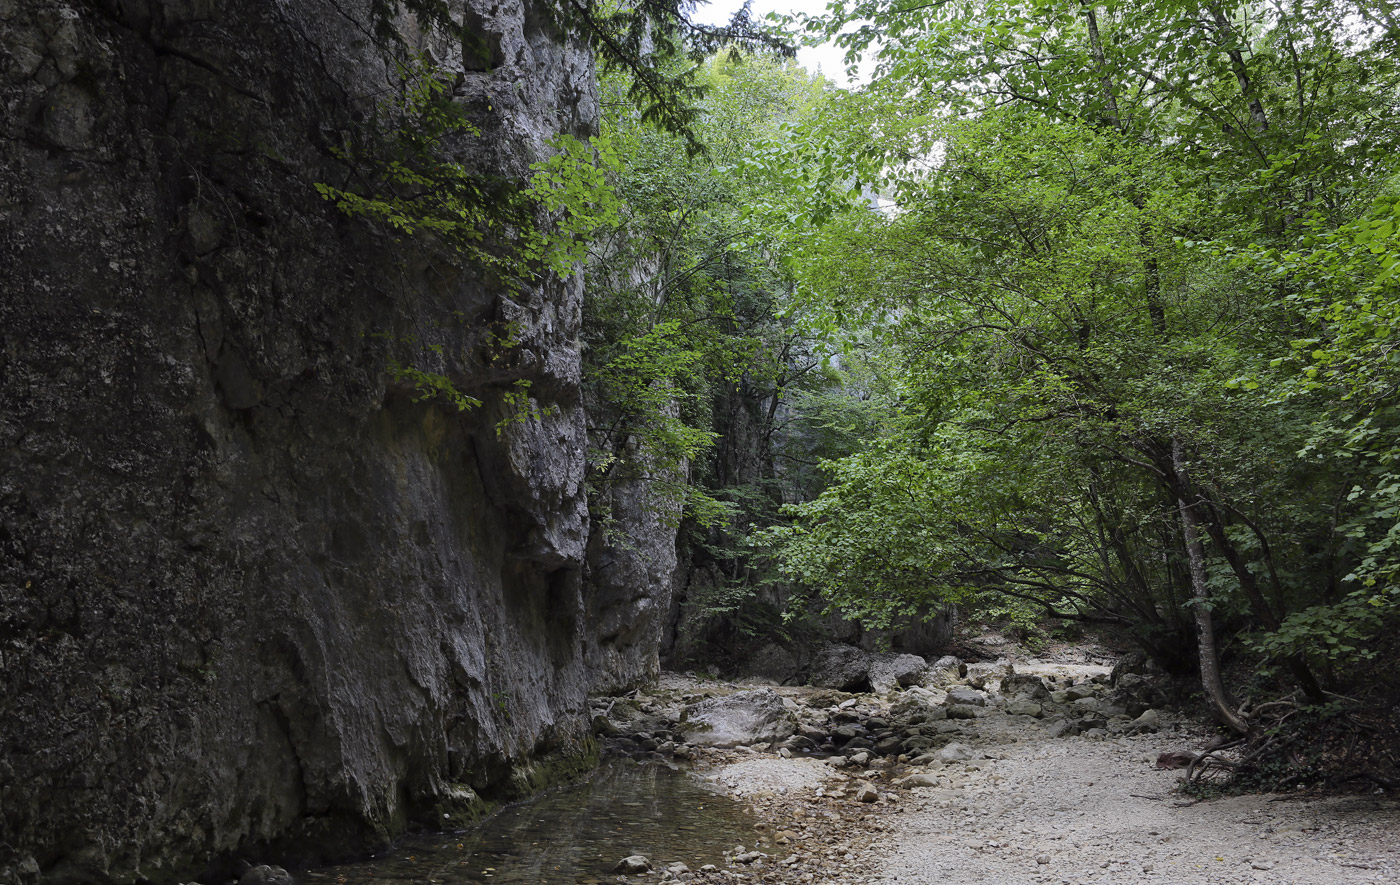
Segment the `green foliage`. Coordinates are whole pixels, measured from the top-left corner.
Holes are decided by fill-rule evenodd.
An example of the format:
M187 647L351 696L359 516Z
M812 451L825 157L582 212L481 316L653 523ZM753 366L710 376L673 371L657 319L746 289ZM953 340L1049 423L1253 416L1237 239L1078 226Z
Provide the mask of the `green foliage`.
M697 71L706 87L703 122L695 131L708 145L705 156L687 155L684 136L656 129L645 114L631 111L625 97L636 84L617 74L603 80L605 106L614 109L603 127L622 159L615 183L623 209L617 230L594 247L590 298L585 306L585 377L592 403L590 481L595 492L594 511L606 511L607 490L617 483L644 480L661 499L681 506L691 523L719 534L701 543L727 560L739 547L721 539L744 524L739 516L755 507L774 509L769 492L751 494L764 476L736 477L723 462L733 454L714 447L738 408L771 427L798 360L806 361L806 344L792 322L778 316L791 293L781 247L753 217L755 204L799 199L776 173L782 164L758 165L744 162L788 137L783 125L807 112L824 95L821 86L790 67L765 59L724 54Z
M814 232L795 214L793 273L812 327L861 350L887 381L892 414L856 453L829 463L830 485L761 537L790 579L819 589L833 607L867 620L970 594L1017 598L1056 616L1118 625L1162 659L1190 657L1192 591L1178 506L1185 502L1203 533L1209 608L1219 622L1252 628L1254 652L1277 661L1339 661L1369 655L1400 574L1400 485L1394 341L1400 254L1392 179L1400 132L1392 41L1358 3L1186 5L1173 0L1092 6L1002 0L921 5L862 0L796 23L877 60L871 86L827 105L811 126L837 177L874 183L895 205L889 212L841 214Z
M415 391L411 401L418 402L440 397L460 412L482 405L481 401L462 392L444 375L430 372L411 366L402 365L396 360L390 359L387 372L395 382L408 385Z
M701 105L706 96L706 82L700 62L723 48L791 57L796 51L778 32L752 20L747 2L736 12L727 26L717 27L694 23L690 17L696 0L637 0L631 3L597 2L593 0L561 0L558 9L561 22L585 34L607 73L613 74L616 82L622 83L631 104L640 109L642 122L681 137L687 156L694 157L705 152L707 139L701 128Z

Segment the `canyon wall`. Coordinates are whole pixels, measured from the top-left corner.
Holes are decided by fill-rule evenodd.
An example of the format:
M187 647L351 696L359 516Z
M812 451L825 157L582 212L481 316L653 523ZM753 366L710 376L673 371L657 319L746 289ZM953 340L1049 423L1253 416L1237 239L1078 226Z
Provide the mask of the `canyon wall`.
M585 698L593 659L582 573L589 525L582 488L584 440L576 335L583 285L577 280L508 288L478 277L428 241L399 239L322 201L316 183L354 186L356 173L336 153L373 132L376 106L402 89L397 60L427 57L452 77L449 87L482 134L461 141L462 162L488 176L521 177L556 132L586 136L597 123L592 61L585 47L559 33L533 4L448 3L473 39L447 41L384 2L346 0L0 0L0 722L0 882L182 881L220 863L349 854L386 841L416 817L461 819L486 800L516 795L538 782L538 762L588 754ZM466 410L390 368L410 364L483 403Z

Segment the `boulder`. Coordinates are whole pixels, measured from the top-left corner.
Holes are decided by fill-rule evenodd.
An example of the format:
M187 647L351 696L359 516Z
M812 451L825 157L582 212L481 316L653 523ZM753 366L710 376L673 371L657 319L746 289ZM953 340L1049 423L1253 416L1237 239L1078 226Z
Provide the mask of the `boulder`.
M1147 709L1127 726L1128 731L1135 734L1152 733L1159 732L1161 725L1160 714L1154 709Z
M877 801L879 797L877 789L871 784L867 782L863 782L858 786L855 796L857 801L863 803L873 803Z
M1002 681L1000 689L1002 694L1009 698L1023 697L1033 701L1045 701L1050 699L1050 694L1043 681L1039 676L1024 674L1016 674L1007 677Z
M970 705L956 704L945 707L947 719L959 719L966 720L978 718L979 713L979 708Z
M801 668L801 662L793 652L776 643L767 643L754 652L745 664L742 671L756 677L770 679L779 684L796 684Z
M808 676L808 685L851 692L863 692L872 690L871 676L872 655L853 646L837 643L828 643L820 649L812 662Z
M897 782L899 786L906 788L929 787L937 787L939 784L936 777L927 773L920 772L908 776Z
M1071 686L1065 690L1065 697L1071 702L1095 696L1099 686L1092 683L1085 682L1076 684Z
M967 665L954 655L943 655L930 666L931 670L947 674L955 678L965 678L968 672Z
M921 735L907 737L902 743L902 748L905 753L912 755L917 755L933 746L935 742L932 738Z
M1141 651L1135 651L1126 655L1115 663L1110 673L1109 683L1117 687L1124 675L1131 675L1144 676L1148 671L1149 663L1146 654Z
M1113 704L1120 707L1130 716L1137 716L1149 709L1165 706L1169 699L1156 680L1136 673L1123 673L1118 676L1114 686L1108 696Z
M911 654L880 654L872 657L868 672L869 680L874 690L884 693L889 692L897 688L917 685L929 667L924 658Z
M890 717L912 721L912 717L919 716L927 717L938 709L944 698L942 694L920 686L912 686L894 698L890 710Z
M652 869L651 861L644 855L633 855L621 859L614 867L614 872L629 875L645 873Z
M1017 697L1007 704L1006 713L1013 715L1022 715L1040 718L1043 714L1043 708L1041 704L1026 697Z
M686 742L703 746L727 748L745 744L780 741L794 734L797 727L796 717L787 709L779 695L770 689L756 689L707 700L687 707L685 721L681 724L683 738Z
M978 756L977 752L971 747L965 744L957 742L953 742L946 745L938 751L937 758L941 761L946 763L971 761Z
M970 688L958 686L948 690L946 704L951 705L957 705L981 707L986 705L986 696L981 692Z
M294 878L281 866L265 865L252 866L242 874L238 881L238 885L294 885Z
M1095 697L1090 696L1074 699L1071 705L1072 709L1081 713L1091 713L1099 711L1100 707L1100 700Z
M880 755L885 756L894 755L900 753L902 749L903 741L899 736L891 736L878 741L875 745L874 752Z

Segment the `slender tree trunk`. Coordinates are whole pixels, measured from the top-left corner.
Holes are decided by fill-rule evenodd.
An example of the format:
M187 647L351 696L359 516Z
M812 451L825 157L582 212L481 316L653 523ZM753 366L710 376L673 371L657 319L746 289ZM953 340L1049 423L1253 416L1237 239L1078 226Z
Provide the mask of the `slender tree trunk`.
M1211 2L1206 6L1219 32L1238 84L1242 98L1246 101L1251 119L1256 130L1262 132L1270 129L1267 115L1249 77L1247 64L1239 47L1238 36L1223 7L1216 2Z
M1198 495L1196 500L1207 505L1208 517L1203 526L1234 572L1257 620L1270 632L1277 632L1281 626L1282 606L1278 615L1271 609L1246 561L1226 532L1224 521L1214 507ZM1325 695L1303 656L1295 655L1288 658L1285 663L1309 701L1320 703L1325 700ZM1277 589L1279 580L1272 560L1267 538L1256 528L1256 535Z
M1216 719L1236 734L1246 734L1249 729L1247 722L1240 716L1227 694L1220 674L1218 649L1216 643L1205 564L1205 556L1200 537L1200 526L1188 498L1189 481L1184 461L1183 448L1179 438L1172 439L1172 463L1177 507L1182 529L1187 556L1194 602L1192 606L1196 623L1200 670L1202 686Z
M1084 7L1093 55L1098 69L1105 107L1109 122L1115 130L1123 131L1124 127L1119 108L1113 81L1108 71L1107 61L1099 31L1096 11L1093 5L1085 3Z

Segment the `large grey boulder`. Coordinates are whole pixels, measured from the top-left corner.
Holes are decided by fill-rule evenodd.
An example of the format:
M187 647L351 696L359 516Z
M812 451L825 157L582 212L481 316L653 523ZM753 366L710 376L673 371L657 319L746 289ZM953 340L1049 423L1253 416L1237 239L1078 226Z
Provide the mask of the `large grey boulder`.
M795 682L801 669L801 663L797 655L790 650L775 643L769 643L760 647L748 660L742 670L752 676L770 679L780 684L791 684Z
M1040 718L1043 714L1043 708L1040 703L1025 696L1012 699L1006 706L1006 712L1011 715L1022 715Z
M1050 700L1050 694L1041 677L1027 674L1014 674L1003 679L1000 688L1001 693L1008 698L1025 698L1032 701L1040 702Z
M253 866L243 873L238 881L238 885L295 885L295 880L285 869L279 866L265 865Z
M947 694L947 704L982 707L986 705L986 696L981 692L974 689L959 686L949 690Z
M882 693L891 691L897 688L916 685L927 671L927 663L924 658L911 654L881 654L873 657L869 669L869 680L873 689Z
M787 708L778 694L770 689L756 689L704 701L687 708L682 730L683 737L688 743L722 748L762 742L780 741L795 733L797 726L796 717Z
M871 654L853 646L837 643L828 643L819 650L809 669L808 683L813 686L854 692L871 690L871 668L873 663Z
M1150 677L1130 672L1119 674L1116 682L1108 694L1108 698L1112 704L1123 709L1128 715L1137 716L1149 709L1164 707L1170 700L1158 681Z

